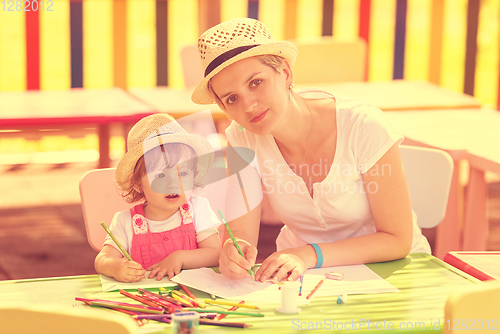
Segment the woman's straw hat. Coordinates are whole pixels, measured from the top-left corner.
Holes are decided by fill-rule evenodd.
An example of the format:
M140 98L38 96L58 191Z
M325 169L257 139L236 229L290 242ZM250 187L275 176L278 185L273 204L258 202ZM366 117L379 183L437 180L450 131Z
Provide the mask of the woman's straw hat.
M297 49L295 45L289 42L283 41L275 41L266 26L262 23L256 20L248 18L237 18L219 24L207 30L198 40L198 50L204 72L204 78L195 89L192 95L192 101L198 104L209 104L214 103L214 98L211 93L207 88L207 84L209 80L223 69L240 60L254 56L271 54L285 58L292 67L294 63L297 55Z
M134 171L137 161L147 152L154 148L164 144L175 143L179 143L188 145L194 150L197 160L197 170L198 174L195 177L195 182L200 184L202 179L212 166L214 153L211 144L201 136L189 133L178 124L173 117L167 114L153 114L142 119L133 126L128 135L127 142L127 152L118 163L116 171L116 181L121 187L126 189L130 188L131 177Z

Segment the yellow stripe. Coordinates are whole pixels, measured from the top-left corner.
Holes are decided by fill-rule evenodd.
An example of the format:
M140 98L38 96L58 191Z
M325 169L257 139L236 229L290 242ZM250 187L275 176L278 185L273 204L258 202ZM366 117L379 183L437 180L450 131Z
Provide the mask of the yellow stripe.
M321 36L322 32L322 0L297 0L297 21L296 38L300 38Z
M497 0L482 0L481 5L478 32L478 38L477 42L478 46L476 71L475 78L474 95L481 100L481 102L491 108L496 109L496 105L498 90L499 60L499 52L500 48L499 43L500 35L499 37L498 14L500 11L500 2Z
M183 46L197 43L198 35L198 0L168 0L168 78L169 86L179 88L183 88L184 84L180 51Z
M248 0L221 0L221 22L223 22L235 18L243 17L247 17L248 13Z
M285 39L285 0L259 0L259 20L267 26L275 40L281 40Z
M85 88L106 88L113 87L113 14L112 16L113 5L112 0L85 0L83 3L83 75L84 82L83 83Z
M428 80L429 68L430 34L431 18L430 16L432 4L431 0L408 0L406 31L405 59L404 78L410 80Z
M344 38L357 38L359 34L359 0L335 0L334 5L333 33L335 37Z
M69 0L52 0L53 4L51 8L54 11L39 11L40 27L40 90L46 90L70 89L71 85L70 50L70 29L69 6Z
M459 92L463 92L464 77L465 49L467 18L467 0L456 0L452 1L445 1L444 6L443 43L443 48L441 72L441 85L445 87Z
M394 42L395 16L395 0L372 0L371 5L370 22L369 69L368 77L369 81L383 81L392 80L393 76Z
M129 0L127 3L127 52L127 87L152 87L156 86L156 7L155 0Z
M3 10L2 4L0 4L0 91L21 91L26 89L26 45L25 14L21 11L15 11L9 12Z

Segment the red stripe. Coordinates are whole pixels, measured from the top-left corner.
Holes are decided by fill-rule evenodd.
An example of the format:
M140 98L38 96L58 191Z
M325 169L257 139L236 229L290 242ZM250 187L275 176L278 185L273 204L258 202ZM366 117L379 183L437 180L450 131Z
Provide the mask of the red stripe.
M38 11L26 11L26 53L27 65L27 90L40 90L40 59L39 36L39 15Z
M359 17L359 36L366 41L367 45L367 50L365 76L365 80L369 79L368 78L369 51L369 36L370 20L371 0L360 0Z

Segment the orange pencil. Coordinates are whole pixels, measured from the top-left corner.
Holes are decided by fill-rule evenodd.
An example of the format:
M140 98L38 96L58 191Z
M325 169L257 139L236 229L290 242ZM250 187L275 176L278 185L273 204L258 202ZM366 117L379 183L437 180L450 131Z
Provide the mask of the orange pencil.
M320 280L318 283L311 291L306 297L306 299L309 299L314 293L321 285L323 282L323 280Z

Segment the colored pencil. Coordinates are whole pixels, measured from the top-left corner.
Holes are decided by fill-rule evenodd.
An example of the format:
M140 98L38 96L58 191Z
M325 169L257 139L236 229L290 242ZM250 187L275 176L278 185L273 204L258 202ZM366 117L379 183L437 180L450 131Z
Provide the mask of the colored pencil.
M219 310L206 310L202 309L188 308L187 311L192 311L202 313L216 313L221 314L236 315L240 315L258 317L264 317L264 314L260 313L244 312L227 311Z
M318 283L311 291L306 297L306 299L309 299L314 293L321 285L323 282L323 280L320 280Z
M209 294L209 295L212 300L216 300L216 296L212 294Z
M86 302L93 306L98 306L115 309L122 309L146 313L151 313L158 314L163 313L164 310L161 308L154 309L152 308L145 309L140 307L137 307L137 305L130 304L129 306L125 305L121 305L113 303L109 303L94 301L96 302Z
M220 314L214 319L216 320L220 320L226 317L228 315L226 314ZM236 306L234 306L232 307L227 311L235 311L240 307ZM243 304L246 302L243 300L239 302L239 304Z
M182 289L183 290L184 290L189 297L195 300L196 300L196 299L195 295L182 284L179 284L179 285Z
M301 275L300 278L300 283L299 294L297 295L302 296L303 279L303 275Z
M172 298L173 298L179 302L182 306L187 307L192 307L193 305L189 302L180 297L175 294L172 294Z
M118 241L111 231L109 229L104 222L101 222L102 227L103 227L108 234L119 248L123 254L129 261L133 261L131 257L128 253Z
M178 291L175 290L171 292L181 298L182 298L188 302L194 307L201 307L197 301L193 299L192 299L186 295L185 295Z
M242 308L259 309L259 307L257 306L245 304L241 304L241 302L237 303L237 302L221 300L220 299L215 301L209 300L210 299L205 299L204 302L208 304L224 305L229 306L237 306Z
M222 326L227 327L244 328L252 326L253 325L243 323L225 322L213 320L205 319L199 319L199 324L203 325L207 325Z
M157 308L162 306L157 304L159 303L156 303L140 296L134 295L122 289L120 289L119 292L123 295L130 298L140 302L151 307Z
M88 304L90 304L94 302L100 302L108 304L118 305L133 306L136 308L140 308L141 309L146 310L150 309L150 307L141 305L132 304L120 302L112 301L108 300L96 299L87 299L83 298L75 297L75 300L84 302ZM158 307L154 307L155 310Z
M219 211L218 211L225 226L225 227L229 234L232 240L240 255L244 258L246 258L245 257L231 230L220 209ZM254 279L254 275L251 269L248 269L248 271L253 280Z
M171 318L171 314L136 314L132 316L134 317L132 318L139 319L152 319L152 320L164 318ZM213 318L218 314L214 313L207 313L205 314L200 314L200 317L207 318Z

